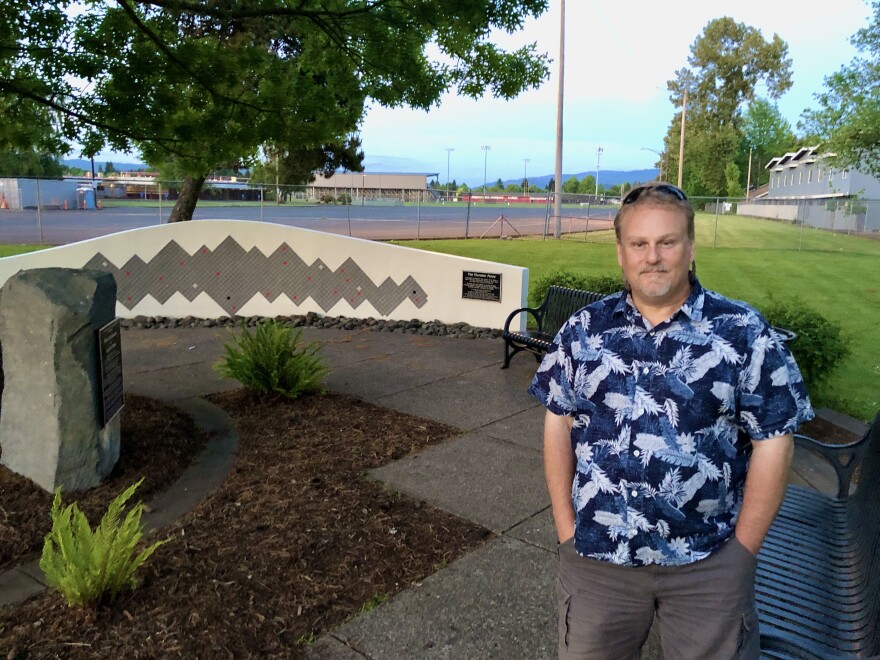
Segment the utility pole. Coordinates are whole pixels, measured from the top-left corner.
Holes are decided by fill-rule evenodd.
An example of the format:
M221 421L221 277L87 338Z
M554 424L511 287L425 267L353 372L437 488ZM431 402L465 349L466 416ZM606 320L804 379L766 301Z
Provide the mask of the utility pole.
M603 148L600 146L597 150L597 166L596 185L595 196L598 202L599 186L600 162L602 151L603 153Z
M447 200L448 202L450 197L449 193L450 173L450 158L451 154L454 150L454 148L446 148L447 154L447 183L446 187L447 195Z
M530 161L530 159L526 158L523 159L524 165L524 175L523 188L525 193L528 194L529 190L527 174L527 165Z
M754 148L750 147L749 155L748 170L747 176L746 195L746 201L749 201L750 193L750 187L752 164L752 154Z
M685 88L683 96L681 124L680 139L680 147L678 169L678 177L677 184L679 188L682 188L683 182L683 165L684 151L685 129L686 118L687 96L687 88Z
M563 133L563 107L564 85L564 47L565 25L565 0L560 0L560 28L559 51L559 63L557 109L557 118L554 191L554 208L555 224L554 237L560 240L562 223L561 214L562 181L562 155Z

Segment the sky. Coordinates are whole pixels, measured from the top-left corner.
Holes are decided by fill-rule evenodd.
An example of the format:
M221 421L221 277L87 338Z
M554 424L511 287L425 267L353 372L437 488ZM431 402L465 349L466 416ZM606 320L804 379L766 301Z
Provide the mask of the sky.
M566 4L565 72L563 115L563 169L564 173L596 172L597 162L600 170L631 170L655 167L664 136L677 109L669 102L666 84L687 62L691 45L711 19L727 16L760 30L767 41L777 34L789 45L793 85L777 102L782 115L795 127L803 110L814 105L814 95L823 89L823 79L851 60L856 53L848 39L866 24L871 13L866 0L840 0L820 7L788 2L774 3L766 0L708 1L687 3L687 10L675 8L686 3L665 3L631 0L624 5L584 0L569 0ZM540 18L528 20L524 30L513 35L498 33L492 39L509 49L533 42L552 58L550 78L540 87L507 102L488 96L474 100L447 93L431 111L370 107L361 128L367 172L437 173L442 183L449 178L471 185L554 173L560 16L560 0L550 0L550 8ZM132 159L109 151L105 156L121 161Z

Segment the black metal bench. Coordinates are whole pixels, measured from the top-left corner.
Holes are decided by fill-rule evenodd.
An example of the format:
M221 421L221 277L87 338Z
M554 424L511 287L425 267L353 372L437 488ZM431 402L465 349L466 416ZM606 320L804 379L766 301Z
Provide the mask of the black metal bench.
M502 336L505 342L505 357L502 369L508 368L511 358L516 354L525 350L531 351L539 362L560 328L574 312L605 297L607 294L597 293L557 286L550 286L543 302L538 308L525 307L513 311L506 320ZM511 322L521 313L531 314L536 319L536 328L527 330L511 329Z
M796 444L817 453L830 462L837 474L838 492L832 497L795 485L788 486L784 502L759 554L756 589L763 658L823 658L880 657L880 412L870 429L860 441L845 445L830 445L799 435L795 436ZM858 464L862 467L857 486L851 494L851 477Z

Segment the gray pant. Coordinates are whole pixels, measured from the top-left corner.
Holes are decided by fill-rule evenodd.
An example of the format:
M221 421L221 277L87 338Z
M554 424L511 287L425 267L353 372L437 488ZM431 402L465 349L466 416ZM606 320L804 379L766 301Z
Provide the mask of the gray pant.
M626 567L584 558L577 554L572 541L559 545L559 577L557 584L559 615L559 657L565 660L579 658L619 660L638 657L656 616L664 657L675 660L715 658L757 659L760 653L760 641L754 600L754 581L757 559L740 543L733 539L708 558L685 566L664 566Z

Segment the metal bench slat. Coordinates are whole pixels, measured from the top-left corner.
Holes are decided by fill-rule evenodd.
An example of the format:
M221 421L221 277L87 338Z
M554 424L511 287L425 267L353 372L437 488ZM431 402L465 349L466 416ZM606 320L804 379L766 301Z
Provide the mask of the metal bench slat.
M876 656L880 653L880 637L877 626L880 615L880 490L880 417L879 413L867 436L853 446L864 446L861 480L854 494L847 498L834 498L797 486L788 486L783 504L759 554L756 578L756 597L762 636L762 647L770 649L763 657L799 658L859 655ZM820 456L833 456L832 450L823 450ZM838 492L847 492L843 480Z

